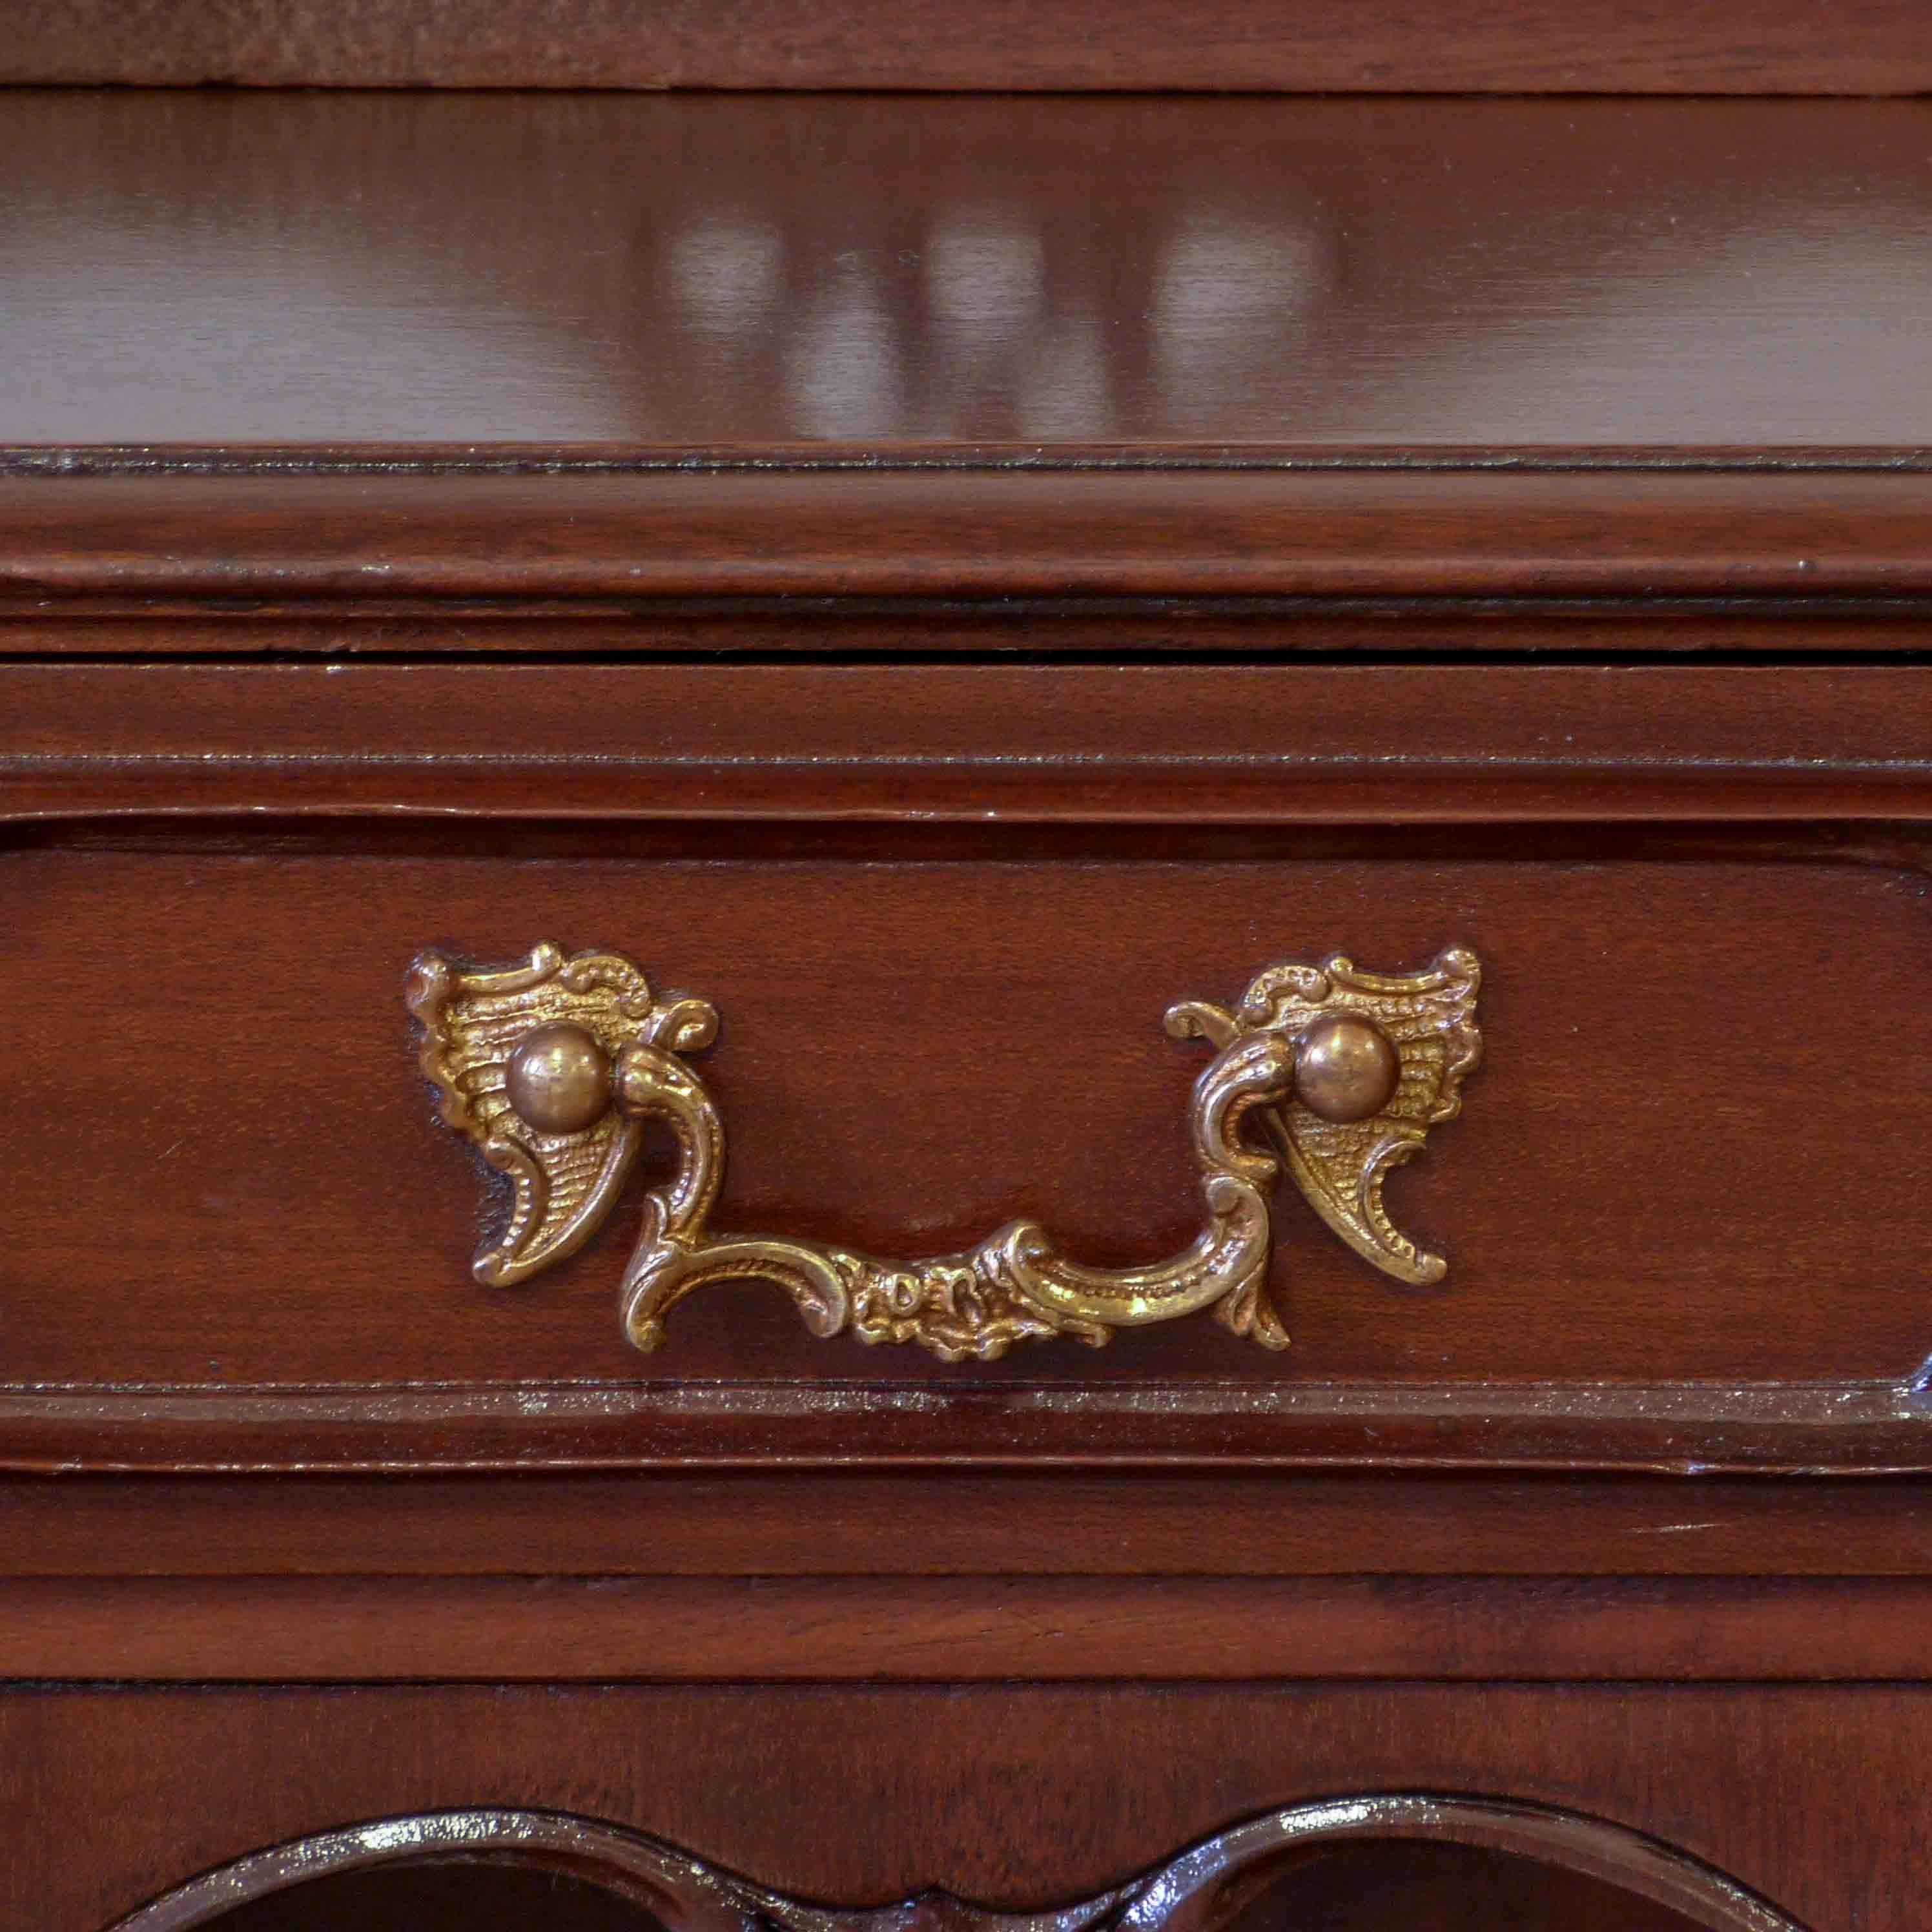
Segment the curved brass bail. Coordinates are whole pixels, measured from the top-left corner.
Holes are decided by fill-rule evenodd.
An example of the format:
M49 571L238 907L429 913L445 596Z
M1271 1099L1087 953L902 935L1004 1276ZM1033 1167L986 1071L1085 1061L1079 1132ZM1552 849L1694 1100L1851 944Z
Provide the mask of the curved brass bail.
M1168 1011L1168 1030L1215 1048L1193 1089L1188 1120L1204 1204L1203 1231L1179 1253L1143 1268L1100 1270L1069 1259L1034 1221L1014 1222L961 1252L892 1262L802 1240L712 1233L708 1222L724 1178L725 1130L713 1100L684 1057L711 1043L718 1017L702 1000L658 1001L637 967L616 955L566 956L546 944L524 967L488 973L430 956L417 963L409 1001L425 1029L422 1064L442 1097L442 1115L512 1178L516 1200L509 1228L477 1257L478 1278L496 1285L522 1280L576 1250L605 1216L633 1160L644 1120L666 1121L680 1150L676 1175L645 1197L643 1230L621 1284L623 1327L640 1349L662 1347L670 1309L700 1288L725 1279L760 1278L788 1292L814 1334L920 1344L945 1360L996 1359L1016 1341L1065 1335L1099 1346L1118 1328L1166 1322L1211 1306L1227 1327L1275 1349L1288 1341L1268 1287L1272 1230L1266 1190L1284 1166L1316 1210L1352 1248L1388 1273L1412 1282L1439 1280L1444 1267L1394 1228L1382 1204L1383 1179L1460 1108L1460 1084L1480 1052L1474 1007L1480 975L1473 955L1455 950L1414 975L1370 974L1342 958L1272 968L1256 977L1234 1009L1192 1000ZM1262 1151L1243 1138L1250 1114L1262 1121L1274 1150Z

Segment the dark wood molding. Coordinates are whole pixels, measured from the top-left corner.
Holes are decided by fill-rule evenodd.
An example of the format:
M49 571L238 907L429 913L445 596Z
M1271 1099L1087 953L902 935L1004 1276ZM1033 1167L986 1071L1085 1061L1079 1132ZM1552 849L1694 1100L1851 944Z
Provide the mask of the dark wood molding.
M1932 1396L1921 1383L1715 1384L1152 1384L938 1387L769 1381L740 1384L680 1383L290 1390L0 1387L0 1470L29 1474L128 1472L226 1473L877 1467L1142 1467L1641 1471L1671 1475L1805 1474L1877 1476L1932 1472Z
M738 656L767 661L898 658L915 647L922 661L1011 656L1144 662L1293 658L1388 663L1437 656L1507 664L1528 656L1595 661L1806 659L1868 664L1921 651L1932 599L1874 596L1822 598L770 598L542 600L316 598L292 604L92 598L0 598L0 659L304 658L550 662Z
M98 615L155 602L177 611L244 602L290 611L320 599L338 608L420 598L577 604L620 600L640 617L659 598L1002 597L1633 598L1635 609L1686 598L1894 598L1932 595L1932 470L1899 464L1844 470L1158 467L884 468L871 461L850 468L726 467L544 475L17 477L0 478L0 595L13 616L58 616L69 602Z
M0 64L0 82L43 85L826 88L1135 88L1844 94L1912 93L1932 86L1932 45L1912 0L1879 0L1858 10L1856 32L1826 33L1802 0L1730 0L1679 14L1624 0L1496 0L1420 6L1324 0L1296 8L1291 26L1226 0L1194 0L1183 9L995 0L970 16L925 0L885 27L817 0L686 8L582 0L536 9L514 0L493 0L467 11L460 28L428 0L361 0L336 8L313 0L266 15L237 0L209 0L124 19L104 0L71 0L16 22Z
M1419 664L1394 680L1370 664L856 666L809 664L392 665L334 664L0 664L0 818L67 820L118 814L260 818L268 814L643 819L1293 824L1920 819L1932 814L1932 768L1918 672L1908 666Z

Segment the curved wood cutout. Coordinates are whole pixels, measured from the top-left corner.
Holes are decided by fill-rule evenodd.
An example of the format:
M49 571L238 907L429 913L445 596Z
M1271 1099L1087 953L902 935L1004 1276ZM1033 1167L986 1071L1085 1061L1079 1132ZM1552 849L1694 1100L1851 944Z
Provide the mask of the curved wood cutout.
M250 1856L184 1885L125 1917L111 1932L181 1932L214 1924L228 1910L323 1876L382 1865L482 1856L565 1870L650 1908L671 1932L760 1932L774 1924L788 1932L1214 1932L1279 1876L1286 1859L1318 1844L1381 1839L1450 1842L1560 1867L1618 1887L1714 1932L1804 1932L1796 1922L1712 1867L1621 1826L1540 1806L1420 1795L1379 1795L1311 1803L1267 1814L1208 1839L1130 1885L1056 1912L1017 1916L982 1910L936 1892L899 1906L869 1911L831 1912L766 1892L645 1836L615 1826L557 1814L500 1810L446 1812L382 1821L322 1834Z

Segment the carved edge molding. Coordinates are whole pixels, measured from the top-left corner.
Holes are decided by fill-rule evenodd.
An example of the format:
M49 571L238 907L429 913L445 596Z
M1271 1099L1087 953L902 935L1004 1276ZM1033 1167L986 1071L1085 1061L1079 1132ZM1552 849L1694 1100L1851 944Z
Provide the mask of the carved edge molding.
M0 1384L0 1473L352 1474L706 1468L1007 1467L1044 1457L1063 1467L1119 1467L1158 1461L1195 1467L1532 1470L1700 1475L1890 1476L1932 1474L1932 1397L1922 1371L1907 1379L1768 1383L1254 1381L929 1384L910 1405L898 1384L799 1379L520 1381L514 1384L367 1383L298 1390L279 1386Z
M419 1064L439 1095L440 1116L511 1180L514 1202L507 1227L478 1252L472 1270L488 1286L518 1284L578 1250L606 1220L633 1162L645 1119L667 1123L680 1149L676 1178L644 1196L643 1231L620 1291L626 1334L646 1352L663 1346L670 1310L698 1288L726 1279L762 1278L786 1292L814 1335L921 1345L944 1360L998 1359L1016 1342L1064 1336L1100 1346L1119 1328L1168 1321L1210 1307L1232 1331L1278 1350L1289 1340L1268 1288L1273 1232L1267 1189L1284 1169L1328 1227L1382 1272L1414 1285L1439 1281L1446 1266L1396 1228L1382 1204L1384 1178L1460 1109L1461 1084L1480 1054L1474 1011L1481 974L1472 953L1455 948L1413 974L1367 973L1344 957L1268 968L1233 1006L1184 1000L1166 1016L1172 1036L1205 1041L1214 1054L1195 1084L1187 1119L1204 1200L1204 1230L1179 1254L1138 1268L1096 1270L1064 1257L1036 1222L1012 1222L967 1251L904 1262L884 1261L800 1239L714 1234L708 1223L723 1184L726 1134L718 1108L686 1058L716 1039L718 1015L699 999L657 1000L639 968L614 952L568 955L545 942L521 966L490 970L426 953L412 967L406 1003L423 1029ZM1243 1137L1252 1116L1270 1143L1266 1151Z
M1414 1794L1348 1796L1279 1810L1220 1833L1126 1886L1056 1912L1030 1915L992 1912L934 1890L893 1907L844 1911L823 1908L764 1890L648 1836L607 1823L550 1812L506 1810L454 1810L386 1820L323 1833L248 1856L178 1887L122 1918L108 1932L190 1932L237 1906L329 1876L382 1866L484 1857L568 1872L646 1907L671 1932L1214 1932L1280 1876L1286 1857L1314 1846L1353 1840L1430 1840L1461 1844L1568 1868L1677 1912L1708 1932L1804 1932L1798 1922L1714 1867L1628 1828L1570 1811L1502 1800Z

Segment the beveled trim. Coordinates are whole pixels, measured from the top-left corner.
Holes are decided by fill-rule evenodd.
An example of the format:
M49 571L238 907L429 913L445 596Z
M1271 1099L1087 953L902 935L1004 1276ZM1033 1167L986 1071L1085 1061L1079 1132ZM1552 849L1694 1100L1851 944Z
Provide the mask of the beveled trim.
M1932 819L1932 752L1924 726L1924 674L1910 664L1416 664L1393 680L1375 664L458 663L0 663L0 821L172 816L207 822L283 815L397 819L640 821L936 824L1319 826L1890 820L1900 826Z
M959 1388L883 1382L592 1382L283 1387L0 1384L0 1473L56 1474L115 1472L380 1474L418 1472L1041 1466L1621 1471L1696 1476L1730 1473L1890 1475L1932 1472L1932 1394L1922 1374L1904 1380L1750 1384L1587 1382L983 1384Z
M1804 1932L1797 1922L1728 1876L1684 1852L1622 1826L1562 1810L1506 1802L1416 1793L1343 1797L1277 1810L1214 1836L1127 1886L1055 1912L1027 1915L987 1911L937 1890L896 1906L857 1911L827 1910L765 1890L640 1833L566 1814L503 1809L450 1811L382 1820L318 1834L248 1856L189 1882L123 1918L110 1932L190 1932L238 1906L340 1873L482 1856L569 1873L650 1909L671 1932L755 1932L762 1923L795 1932L1214 1932L1280 1876L1283 1857L1318 1845L1374 1840L1455 1844L1561 1867L1677 1912L1709 1932Z
M1673 596L1893 596L1932 592L1932 482L1922 451L1904 450L1870 467L1779 467L1518 468L1510 460L1455 467L1234 467L1220 460L1132 468L1090 458L1058 467L989 459L986 467L792 467L778 451L730 468L549 469L556 452L524 452L535 472L320 474L303 460L261 473L61 475L58 452L34 459L56 473L20 474L25 452L0 463L0 602L28 598L28 615L57 615L58 601L92 598L123 610L158 598L190 608L339 598L358 604L404 598L645 601L670 597L1062 596L1629 597L1635 609Z

